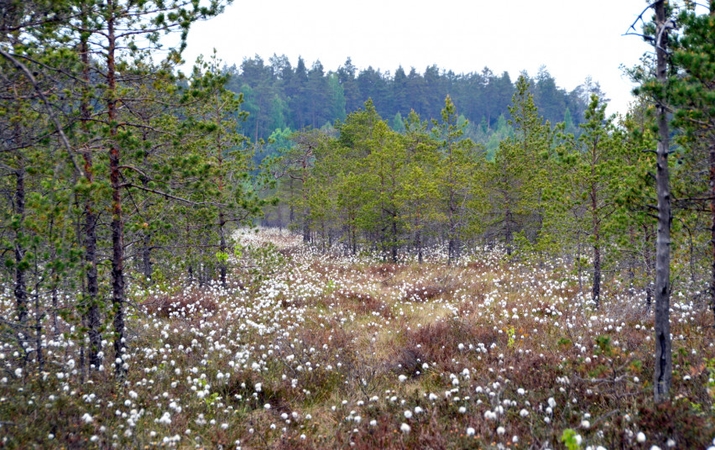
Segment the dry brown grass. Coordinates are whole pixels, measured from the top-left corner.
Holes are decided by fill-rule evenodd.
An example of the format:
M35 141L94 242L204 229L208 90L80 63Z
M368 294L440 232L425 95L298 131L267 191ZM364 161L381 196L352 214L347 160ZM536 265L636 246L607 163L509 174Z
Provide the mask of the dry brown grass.
M377 299L369 293L360 292L350 289L338 289L331 298L331 301L334 297L335 306L339 308L343 308L354 312L361 315L372 315L376 313L381 317L387 319L394 318L394 314L386 303Z
M191 319L207 313L211 314L216 312L218 305L217 300L214 296L201 291L199 288L192 288L191 290L172 295L168 294L162 294L148 298L140 304L146 313L158 317L165 318L180 318Z

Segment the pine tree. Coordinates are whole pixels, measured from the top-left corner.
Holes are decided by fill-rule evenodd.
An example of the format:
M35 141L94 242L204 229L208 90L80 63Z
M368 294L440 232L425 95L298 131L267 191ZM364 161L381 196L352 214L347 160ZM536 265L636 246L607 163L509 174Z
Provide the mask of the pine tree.
M477 162L476 145L469 139L462 139L466 123L461 123L454 104L450 96L446 96L444 108L441 113L442 121L434 123L433 132L438 140L440 147L440 161L435 174L443 202L442 213L445 218L445 235L448 245L448 259L451 263L461 255L461 242L465 237L468 221L466 208L469 203L472 190L472 183Z
M507 253L511 255L514 249L515 233L522 232L533 241L536 241L543 225L543 190L553 135L548 123L544 124L534 103L528 80L522 76L517 82L517 88L510 109L515 136L501 142L497 151L491 168L487 169L489 174L490 201L492 205L490 228L496 228L498 234L502 234Z
M412 110L407 118L403 140L407 158L404 179L404 187L398 197L400 208L403 212L405 226L409 234L413 249L417 251L418 263L422 263L424 258L423 253L424 248L429 241L430 228L435 228L436 224L445 222L442 212L442 194L437 176L441 156L438 142L431 134L428 129L428 123L421 121L419 116Z
M674 46L672 64L678 71L677 75L669 78L669 103L675 110L675 120L673 125L683 131L681 142L688 150L684 157L687 167L691 168L689 179L700 172L697 168L708 167L707 178L685 183L687 190L679 196L701 205L703 209L709 209L710 271L709 289L710 293L710 308L715 316L715 83L715 2L710 1L708 14L697 15L695 11L686 9L680 15L678 21L682 26L682 34Z
M613 185L621 176L618 167L620 160L617 154L620 142L616 141L613 118L605 118L605 104L594 94L585 115L585 121L581 125L582 132L578 142L582 145L580 170L574 174L574 182L580 184L586 201L582 205L587 213L590 228L588 232L592 247L593 280L592 285L592 300L596 308L600 307L603 251L607 244L607 221L611 219L617 208L614 195L617 188L613 189Z
M670 335L670 290L671 234L672 216L669 161L670 147L670 137L668 115L668 95L669 53L670 36L675 25L671 17L672 9L666 0L658 0L649 7L655 10L655 19L653 23L647 24L644 30L654 47L656 56L654 74L647 70L636 71L636 80L642 84L637 91L648 96L655 106L658 132L658 141L656 151L656 168L655 172L658 218L655 265L655 327L656 361L654 373L654 398L657 403L668 400L672 380L672 345Z
M83 13L77 15L79 22L68 24L73 33L88 37L87 43L90 51L103 61L104 70L98 73L103 83L103 90L97 94L103 105L101 112L95 114L95 120L105 123L104 139L109 161L109 183L111 188L112 278L112 298L115 362L115 372L118 377L124 377L128 365L122 360L126 345L124 337L125 326L124 322L126 297L125 276L125 249L124 245L125 219L123 192L126 188L123 173L127 168L123 161L127 157L126 153L135 143L130 127L120 126L120 107L123 101L123 85L126 81L121 72L132 59L138 61L146 58L145 48L138 46L138 37L143 36L150 47L157 41L160 34L174 30L180 30L184 39L191 23L199 18L214 15L220 11L221 4L213 0L206 8L188 0L173 0L169 2L127 2L120 0L108 0L106 4L81 2L77 5ZM169 54L169 60L177 61L181 46ZM129 60L125 61L119 48L130 48Z

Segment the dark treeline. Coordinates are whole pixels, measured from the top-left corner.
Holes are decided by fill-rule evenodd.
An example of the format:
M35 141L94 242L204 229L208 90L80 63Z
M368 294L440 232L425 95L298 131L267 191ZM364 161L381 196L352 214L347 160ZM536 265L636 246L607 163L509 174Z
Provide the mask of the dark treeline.
M492 131L510 117L508 107L515 90L515 83L507 72L495 74L487 68L478 73L459 74L441 69L434 65L427 67L423 74L412 68L408 71L399 66L393 73L368 68L360 72L349 59L335 71L327 71L318 60L309 67L301 57L293 68L287 56L274 56L266 62L259 56L244 60L240 67L232 66L226 69L231 77L228 88L245 96L244 109L250 114L243 128L244 133L255 141L266 140L277 130L299 130L308 127L316 129L345 119L347 115L361 108L368 99L372 99L376 111L397 131L404 131L404 121L412 110L425 120L439 118L445 97L449 95L460 113L473 125L466 130L467 135L478 141L486 143ZM589 79L569 93L557 86L555 78L543 67L532 80L534 100L543 117L552 123L566 122L570 131L577 131L588 103L588 96L593 93L603 97L598 84Z

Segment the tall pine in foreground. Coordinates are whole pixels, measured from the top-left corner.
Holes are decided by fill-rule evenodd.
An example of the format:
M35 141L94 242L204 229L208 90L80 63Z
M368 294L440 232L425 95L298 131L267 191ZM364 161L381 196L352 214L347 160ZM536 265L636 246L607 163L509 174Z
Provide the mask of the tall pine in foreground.
M654 75L647 70L641 73L639 91L646 94L655 107L656 124L658 131L658 141L656 151L656 169L655 173L657 205L657 222L654 295L655 299L655 368L653 377L654 389L654 398L657 403L665 401L669 398L672 381L672 347L670 333L670 297L671 229L672 217L669 162L670 142L670 128L668 118L668 94L669 54L670 34L676 25L671 17L672 9L667 0L658 0L650 6L655 12L654 22L645 25L645 34L649 36L656 55Z
M112 280L113 342L115 357L115 372L118 377L124 377L128 366L123 357L125 352L125 320L126 298L125 273L125 213L124 209L125 171L131 169L125 163L127 152L134 144L136 128L127 123L120 124L120 108L127 99L124 94L123 84L128 80L121 75L127 62L144 60L149 57L148 51L155 48L159 35L171 31L180 31L182 35L182 45L189 27L193 21L216 14L220 9L218 2L212 1L208 8L188 0L154 1L137 2L118 0L107 0L106 4L93 1L88 9L84 3L77 5L83 8L82 23L75 24L74 31L81 35L89 34L90 51L101 60L105 70L98 73L102 80L103 90L97 98L103 109L95 113L95 119L105 124L102 135L108 156L109 182L111 192ZM169 54L177 60L180 48ZM128 61L124 61L124 48L129 50Z

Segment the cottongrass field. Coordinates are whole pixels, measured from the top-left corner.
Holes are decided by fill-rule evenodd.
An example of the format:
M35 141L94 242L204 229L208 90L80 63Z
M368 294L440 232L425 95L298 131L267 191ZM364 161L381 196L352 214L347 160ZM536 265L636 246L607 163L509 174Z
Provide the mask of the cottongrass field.
M23 367L15 342L0 343L0 448L145 448L149 447L265 449L399 448L438 449L487 448L693 449L710 447L715 437L715 334L712 317L687 289L673 292L671 319L675 368L671 402L657 406L652 403L653 319L641 294L611 286L600 309L594 310L572 273L562 268L508 260L499 251L476 251L450 267L436 254L425 263L386 264L369 257L348 257L313 250L285 231L240 232L241 251L234 263L236 285L226 289L165 283L150 290L133 289L126 345L127 380L120 383L112 377L112 347L107 343L104 367L84 376L79 367L79 343L71 337L72 323L60 323L65 333L43 336L47 362L41 374L32 361ZM14 302L10 286L5 286L0 315L11 318Z

